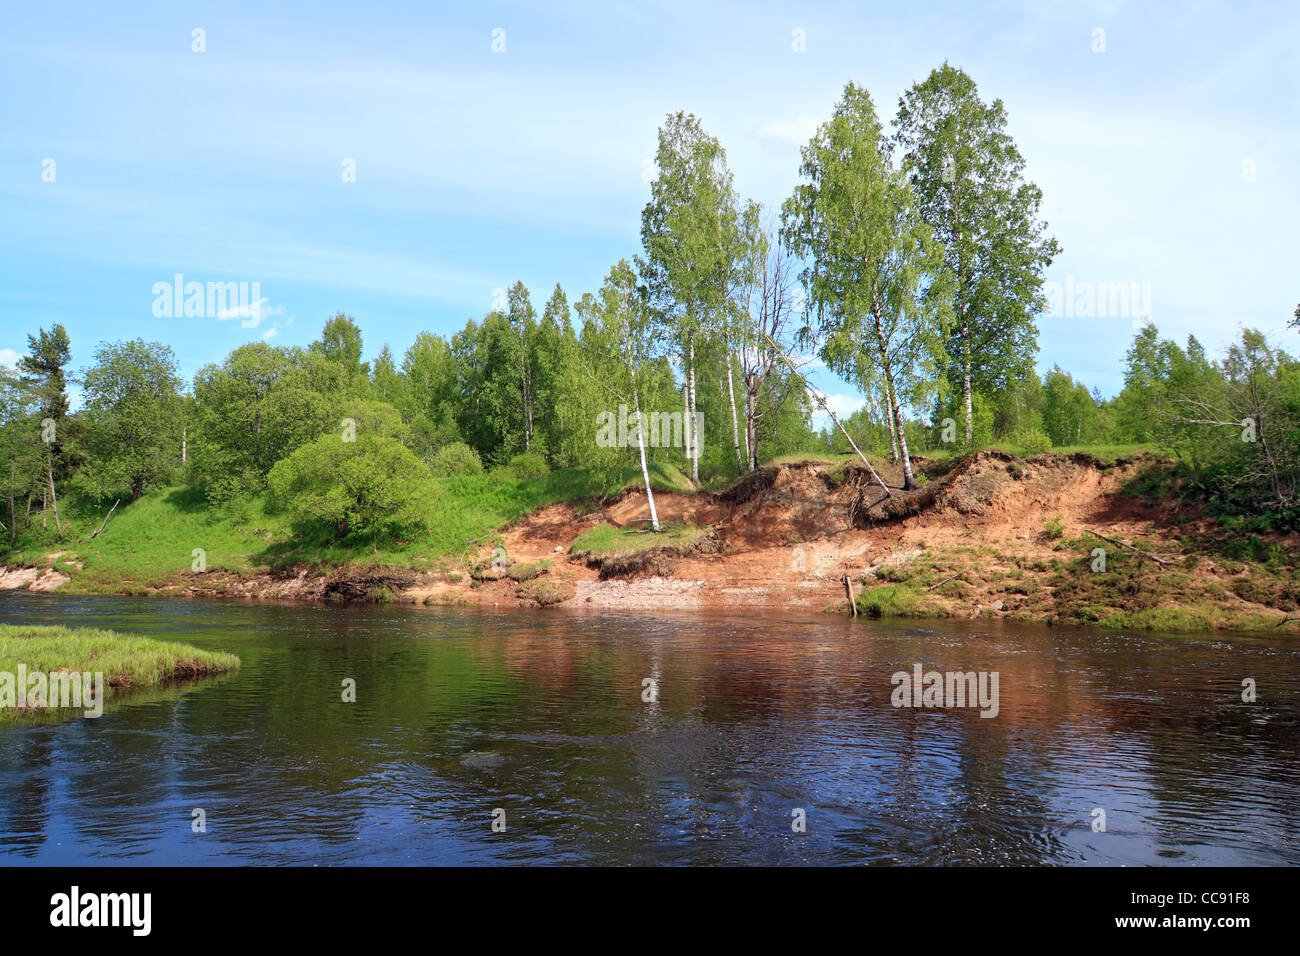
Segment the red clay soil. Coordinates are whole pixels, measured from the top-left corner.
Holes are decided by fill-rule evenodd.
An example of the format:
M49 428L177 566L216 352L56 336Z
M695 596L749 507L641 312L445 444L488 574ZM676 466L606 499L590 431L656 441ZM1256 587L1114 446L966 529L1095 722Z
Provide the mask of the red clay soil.
M1103 622L1110 615L1145 615L1137 626L1161 626L1153 614L1169 606L1187 612L1188 628L1300 627L1300 580L1209 556L1182 553L1182 535L1213 531L1211 524L1173 504L1125 496L1123 488L1140 469L1154 464L1148 456L1106 464L1086 455L1047 454L1025 459L985 450L948 467L917 459L924 487L904 494L897 469L886 469L887 496L861 465L810 461L769 466L747 475L723 493L655 493L659 520L711 528L695 550L651 552L646 561L623 561L613 575L589 557L570 554L579 534L601 522L640 530L650 515L643 490L629 489L599 508L552 504L526 516L502 532L510 571L484 570L495 554L488 546L451 573L431 573L399 568L340 568L324 576L303 570L251 575L215 571L175 582L164 593L270 599L392 600L437 605L665 609L746 607L847 611L846 577L857 592L905 580L924 597L921 614ZM1133 565L1120 582L1087 572L1087 554L1102 535L1116 563L1121 555ZM521 567L546 561L546 573L520 582Z
M597 522L641 527L649 514L643 490L630 489L605 508L582 514L569 505L552 505L522 519L503 534L509 559L524 564L548 559L552 580L572 586L571 606L618 608L788 607L822 610L845 600L847 574L859 589L875 570L906 562L922 554L983 554L984 570L995 572L1001 556L1048 561L1061 550L1056 541L1094 531L1148 550L1177 549L1177 533L1166 523L1177 511L1119 495L1141 461L1104 464L1086 456L1042 455L1026 460L992 451L972 455L916 492L885 495L860 466L811 462L763 468L724 493L655 493L659 520L712 526L719 548L713 553L688 555L676 561L671 574L601 581L598 571L568 556L573 539ZM528 604L512 581L502 580L478 585L434 583L412 589L409 596L429 603ZM944 612L999 616L1007 609L996 582L974 589ZM1063 529L1055 538L1044 531L1050 520Z

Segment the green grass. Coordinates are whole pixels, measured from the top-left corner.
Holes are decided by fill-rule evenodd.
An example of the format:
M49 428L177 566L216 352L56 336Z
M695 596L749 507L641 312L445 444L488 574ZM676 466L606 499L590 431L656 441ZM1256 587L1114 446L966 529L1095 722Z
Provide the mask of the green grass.
M2 559L6 564L44 566L49 554L63 552L53 566L73 578L66 591L98 593L143 593L164 586L178 574L191 572L196 549L203 549L206 569L250 573L303 563L327 568L350 562L432 569L465 560L466 556L499 540L502 528L535 509L553 503L594 501L614 496L624 488L641 486L639 466L613 470L563 469L538 478L521 478L503 469L475 476L433 479L436 493L427 533L407 542L310 541L294 534L283 515L269 514L260 495L216 508L197 489L183 486L156 490L134 502L122 501L98 538L90 539L111 504L70 498L60 506L65 534L59 539L51 516L46 530L40 530L39 516ZM661 491L690 492L690 482L671 464L654 463L650 466L652 486Z
M239 657L225 653L204 651L189 645L96 629L55 626L0 625L0 673L15 674L22 663L28 672L39 671L49 674L61 671L103 673L105 685L113 696L128 690L158 687L174 681L231 671L239 666ZM27 714L7 707L0 708L0 726L30 719L48 711Z
M857 595L855 601L859 615L870 617L900 617L915 616L919 614L918 605L922 596L921 592L911 584L902 583L893 585L882 585L865 589Z
M1022 457L1034 457L1038 454L1055 454L1064 455L1087 454L1104 464L1113 464L1117 461L1145 453L1156 454L1167 454L1154 444L1115 444L1077 445L1053 447L1041 452L1029 453L1023 447L1008 441L996 441L973 450L995 450ZM914 452L916 456L939 462L962 457L971 453L971 449L950 449L945 447Z
M570 550L574 555L589 555L598 559L621 558L633 556L652 549L667 548L683 554L694 547L708 532L709 528L678 524L661 523L661 532L630 533L625 529L606 524L598 525L585 531L574 540Z
M550 565L549 561L542 560L535 563L514 565L507 569L506 576L517 583L529 581L548 572Z
M156 491L135 502L121 502L100 536L87 540L102 521L108 506L72 499L64 508L64 537L61 542L54 533L52 520L43 535L34 521L33 531L19 540L21 547L7 553L5 560L14 564L44 564L46 554L61 551L68 552L54 562L57 569L71 575L80 590L119 589L125 579L142 589L159 586L173 573L191 568L194 548L203 548L208 569L219 567L240 571L256 570L259 556L274 542L287 540L288 532L282 520L264 513L260 498L244 502L238 512L213 508L197 489L178 487Z

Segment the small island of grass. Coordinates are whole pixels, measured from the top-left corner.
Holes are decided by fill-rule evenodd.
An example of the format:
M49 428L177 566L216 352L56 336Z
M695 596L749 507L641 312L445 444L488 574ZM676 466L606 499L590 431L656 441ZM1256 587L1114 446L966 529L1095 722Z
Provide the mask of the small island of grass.
M0 698L0 727L34 717L33 710L17 702L26 699L23 690L15 687L20 667L25 674L102 674L105 696L114 697L128 690L158 687L172 683L231 671L239 667L239 657L228 653L205 651L190 645L99 629L55 626L0 625L0 683L5 674L18 699L13 704Z

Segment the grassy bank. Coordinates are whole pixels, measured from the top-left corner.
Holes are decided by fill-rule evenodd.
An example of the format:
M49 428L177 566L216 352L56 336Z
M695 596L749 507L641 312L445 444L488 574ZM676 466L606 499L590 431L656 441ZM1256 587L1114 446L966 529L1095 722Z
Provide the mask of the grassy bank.
M1158 550L1143 547L1132 550L1091 534L1069 537L1057 522L1048 520L1042 534L1053 543L1051 557L1032 556L988 546L934 548L859 576L855 596L858 614L867 617L999 617L1037 623L1170 632L1296 630L1300 625L1300 583L1294 553L1280 549L1247 561L1228 556L1234 543L1200 535L1163 542ZM1096 556L1104 549L1104 565Z
M591 512L641 481L639 472L557 471L539 478L521 478L500 469L471 477L438 479L427 531L404 543L351 545L301 538L256 499L217 509L191 488L165 490L118 508L101 536L88 538L103 516L71 507L63 544L48 538L9 555L10 565L52 566L72 576L64 591L228 596L264 599L391 600L401 594L432 605L522 601L550 606L575 596L575 578L597 571L600 579L672 578L686 561L707 599L726 605L728 588L747 587L769 604L792 599L847 612L842 575L852 568L857 612L868 617L994 617L1054 624L1185 631L1300 629L1300 558L1294 537L1229 527L1182 485L1172 460L1139 446L1063 449L1027 458L1006 453L917 457L918 493L862 520L873 494L855 456L818 457L815 469L801 465L810 456L790 456L738 483L725 483L707 503L710 527L696 524L697 504L679 496L660 500L661 534L649 534L638 522L645 502L614 508L599 522ZM691 492L680 471L660 465L653 472L659 491ZM801 555L835 552L830 563L793 567L795 547ZM569 503L512 531L515 520L556 503ZM876 468L896 488L901 481L897 465L877 460ZM208 574L190 573L197 548L203 548ZM504 562L483 556L509 543ZM657 591L643 600L675 600Z
M446 572L462 564L467 554L498 542L501 530L516 518L551 503L599 501L640 482L639 468L608 472L579 469L558 470L540 478L520 478L508 473L490 472L477 476L435 479L436 491L428 532L416 540L373 543L312 541L295 534L281 515L268 513L262 496L252 497L219 507L212 505L197 488L179 487L163 489L117 507L101 534L92 538L110 504L71 497L62 504L63 537L56 535L52 515L43 531L37 521L2 558L8 566L51 566L72 579L61 589L71 593L146 593L167 584L177 574L191 570L200 548L207 570L223 570L245 574L304 564L324 568L354 563ZM689 491L689 483L674 466L660 464L652 468L652 482L658 490Z
M109 697L135 689L155 688L177 681L232 671L239 666L239 658L232 654L204 651L189 645L96 629L55 626L0 625L0 674L16 675L20 664L30 673L38 671L48 675L65 671L75 673L102 673ZM39 718L52 713L47 710L27 712L6 705L0 708L0 725Z

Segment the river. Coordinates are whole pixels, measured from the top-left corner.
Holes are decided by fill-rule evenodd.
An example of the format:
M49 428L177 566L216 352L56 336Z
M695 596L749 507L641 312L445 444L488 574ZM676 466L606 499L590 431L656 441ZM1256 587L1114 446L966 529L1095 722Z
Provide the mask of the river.
M84 624L179 640L241 656L239 672L169 690L123 697L99 718L0 730L0 862L44 864L1049 864L1094 865L1300 863L1300 650L1293 637L1135 634L970 621L859 621L817 616L466 611L385 605L333 607L7 593L0 598L0 622ZM998 674L998 714L983 718L977 708L895 708L893 674L922 668ZM1258 701L1242 702L1242 680L1257 683ZM355 681L356 702L344 702L344 681Z

